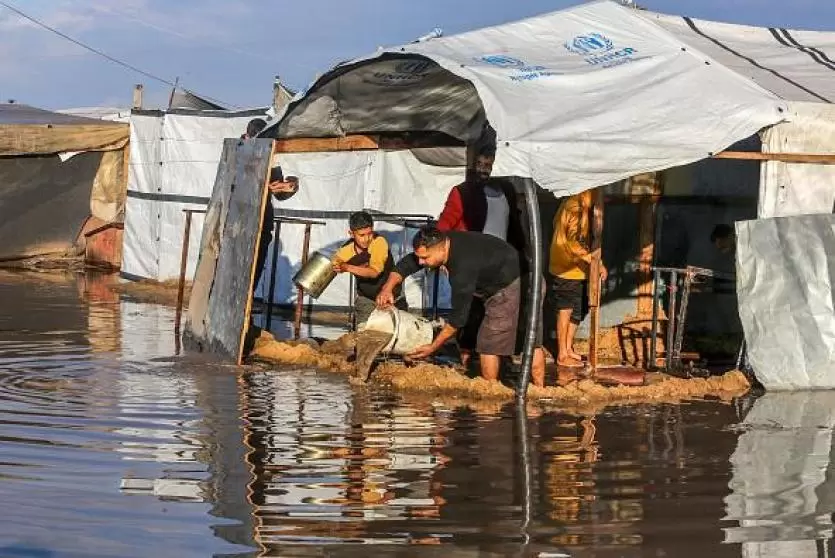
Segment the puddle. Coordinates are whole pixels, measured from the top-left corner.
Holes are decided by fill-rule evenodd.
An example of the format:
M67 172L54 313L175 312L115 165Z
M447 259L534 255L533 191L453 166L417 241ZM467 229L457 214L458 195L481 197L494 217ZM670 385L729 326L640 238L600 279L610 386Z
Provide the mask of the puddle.
M835 397L832 393L768 394L759 399L620 406L573 412L554 404L529 404L526 417L517 417L514 403L498 400L465 403L452 396L428 393L405 397L377 385L351 386L348 376L310 370L301 356L295 369L278 371L205 362L205 357L175 356L172 309L119 298L106 287L107 278L0 273L0 380L0 557L198 556L564 556L577 557L830 556L835 493L834 451Z

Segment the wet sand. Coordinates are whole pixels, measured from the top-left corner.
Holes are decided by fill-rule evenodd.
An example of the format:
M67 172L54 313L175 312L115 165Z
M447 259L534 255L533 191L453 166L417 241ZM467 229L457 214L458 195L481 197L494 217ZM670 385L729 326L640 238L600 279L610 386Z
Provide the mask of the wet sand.
M827 392L770 394L729 400L689 398L673 405L658 399L597 403L594 386L575 385L584 397L564 400L536 398L520 416L505 391L493 397L463 398L441 386L422 391L400 391L394 384L402 375L392 371L388 382L353 382L350 377L352 342L330 343L331 354L312 351L308 341L299 343L295 367L233 366L175 352L172 309L113 294L108 276L0 275L0 557L282 556L557 556L584 557L832 556L832 515L835 510L835 394ZM432 385L439 371L418 367L423 385ZM342 373L317 371L313 366L345 363Z
M750 383L740 371L730 371L722 375L708 378L681 379L657 373L647 375L646 385L603 385L591 379L578 379L565 384L541 388L530 385L528 396L530 400L577 408L600 408L611 405L657 402L679 402L710 397L725 401L745 395L750 390ZM368 380L376 384L392 387L396 392L407 394L414 393L452 397L461 401L490 399L509 401L514 397L514 390L498 382L489 382L480 378L469 378L456 368L425 363L410 365L392 361L381 363ZM285 366L310 366L322 370L350 375L356 381L364 381L366 374L359 375L347 356L357 338L353 333L318 350L311 345L293 345L279 341L267 332L261 332L251 354L252 358ZM387 338L375 341L383 347ZM605 369L600 374L606 376Z

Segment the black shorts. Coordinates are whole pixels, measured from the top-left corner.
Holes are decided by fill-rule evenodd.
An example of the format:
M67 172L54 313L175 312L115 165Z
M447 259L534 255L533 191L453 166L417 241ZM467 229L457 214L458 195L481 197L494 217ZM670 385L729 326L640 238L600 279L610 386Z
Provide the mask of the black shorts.
M581 323L588 312L588 305L587 284L587 280L576 280L553 277L552 288L552 294L555 308L558 310L571 309L571 321L576 324Z

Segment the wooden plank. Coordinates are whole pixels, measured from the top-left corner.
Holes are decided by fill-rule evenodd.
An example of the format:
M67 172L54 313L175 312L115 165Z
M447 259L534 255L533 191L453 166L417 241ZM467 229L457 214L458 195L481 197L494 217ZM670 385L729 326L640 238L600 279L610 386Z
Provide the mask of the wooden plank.
M219 354L240 363L243 357L244 340L249 328L252 291L263 210L268 194L266 186L273 144L272 140L262 139L243 141L228 138L224 143L224 148L212 196L204 223L200 254L184 329L184 344L188 347Z
M745 160L760 161L775 161L788 163L807 164L835 164L835 154L784 153L749 152L731 151L724 151L712 155L712 158L719 159Z
M639 246L638 293L637 318L648 318L652 315L653 295L653 273L652 268L655 252L655 235L657 202L662 192L661 175L656 173L652 186L652 195L645 196L639 206Z
M598 257L594 258L591 263L589 277L589 289L588 289L590 317L589 350L589 363L593 371L597 369L598 363L599 331L599 312L601 293L601 283L600 276L602 263L599 254L602 244L604 212L603 197L603 188L598 188L593 192L594 200L592 214L591 241L591 250L598 253Z
M342 151L369 150L375 150L380 148L378 138L365 135L351 135L346 137L336 138L296 138L275 140L275 153L337 152Z
M209 205L205 216L198 261L193 280L193 285L183 330L183 342L187 348L199 351L222 352L222 347L217 347L209 332L214 330L209 315L210 299L224 227L227 218L227 214L236 165L238 140L226 139L224 144Z
M262 139L255 145L244 144L239 146L239 152L243 149L252 150L245 166L237 165L235 189L239 191L244 184L247 193L242 194L242 200L248 201L261 199L257 206L257 213L253 212L254 207L245 203L240 204L240 221L249 224L257 221L257 227L253 229L233 227L233 234L239 231L244 233L239 237L234 236L229 263L241 262L246 270L247 255L250 260L248 281L243 282L240 273L231 273L232 283L235 288L231 289L233 297L244 292L244 316L241 324L238 351L236 361L239 365L243 363L246 337L249 330L256 273L257 259L261 238L260 232L264 224L264 212L267 203L271 203L268 186L270 179L270 170L276 147L274 141ZM238 302L239 298L232 298L232 302Z

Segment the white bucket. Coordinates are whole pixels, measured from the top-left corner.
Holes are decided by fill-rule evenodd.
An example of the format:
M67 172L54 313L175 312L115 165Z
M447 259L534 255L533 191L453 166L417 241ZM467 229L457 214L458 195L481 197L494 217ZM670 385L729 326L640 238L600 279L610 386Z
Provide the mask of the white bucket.
M378 309L373 311L365 324L361 329L365 332L369 330L392 334L392 339L381 352L402 355L408 354L418 347L432 343L434 336L434 323L429 320L416 316L408 312L393 308Z

